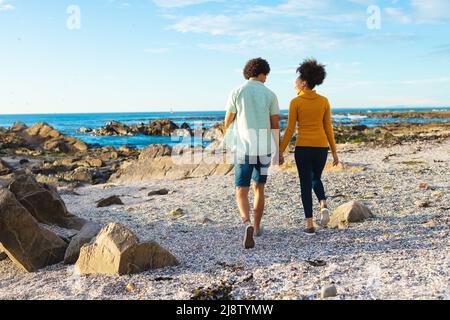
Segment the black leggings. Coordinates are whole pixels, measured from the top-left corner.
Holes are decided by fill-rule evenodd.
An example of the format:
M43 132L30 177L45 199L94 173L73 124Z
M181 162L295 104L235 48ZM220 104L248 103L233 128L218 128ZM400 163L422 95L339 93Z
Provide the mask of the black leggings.
M325 190L321 179L322 173L327 161L328 153L328 148L312 147L296 147L295 152L295 159L299 175L301 188L301 196L306 218L313 218L313 210L312 191L313 189L319 201L326 200Z

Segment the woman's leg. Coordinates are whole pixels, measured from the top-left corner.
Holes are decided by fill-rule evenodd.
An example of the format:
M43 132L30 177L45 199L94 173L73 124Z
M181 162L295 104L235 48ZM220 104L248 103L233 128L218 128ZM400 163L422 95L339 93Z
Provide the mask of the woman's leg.
M311 173L312 169L310 153L310 148L297 147L295 151L295 159L297 167L300 180L301 190L301 196L302 202L307 220L307 225L312 224L313 213L312 204L312 175Z
M315 193L320 203L322 208L326 207L326 197L325 190L323 184L321 180L322 174L326 164L328 155L328 149L322 148L315 148L313 153L312 168L312 186Z

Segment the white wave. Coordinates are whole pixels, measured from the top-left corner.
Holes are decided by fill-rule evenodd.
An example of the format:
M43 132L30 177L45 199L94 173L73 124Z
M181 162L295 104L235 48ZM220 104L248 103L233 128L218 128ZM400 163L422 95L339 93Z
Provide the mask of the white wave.
M368 116L356 115L346 114L348 115L333 115L333 119L340 120L338 119L354 120L360 120L368 118Z

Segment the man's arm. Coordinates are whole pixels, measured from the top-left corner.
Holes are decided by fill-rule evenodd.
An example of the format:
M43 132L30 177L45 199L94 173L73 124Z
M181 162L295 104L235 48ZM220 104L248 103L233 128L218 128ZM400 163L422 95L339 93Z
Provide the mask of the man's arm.
M225 129L225 133L224 131L225 135L231 125L234 121L236 117L236 113L231 112L227 112L225 118L225 125L224 123Z
M284 160L283 155L279 152L280 136L280 116L278 115L272 115L270 118L271 129L273 137L275 142L276 150L275 157L275 161L279 160L278 164L280 165L283 164Z

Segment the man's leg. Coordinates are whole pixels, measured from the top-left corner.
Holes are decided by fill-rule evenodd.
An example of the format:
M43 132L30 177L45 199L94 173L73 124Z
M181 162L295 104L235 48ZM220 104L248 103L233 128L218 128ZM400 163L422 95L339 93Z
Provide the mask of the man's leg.
M245 229L243 245L247 249L253 248L256 245L253 238L254 234L254 228L251 224L250 215L249 213L250 207L248 196L250 187L253 166L248 163L247 158L246 161L236 162L235 167L235 174L236 196L236 200L240 213L241 217L243 221L246 226Z
M263 216L265 203L265 184L256 184L256 182L253 186L254 192L254 205L253 209L254 213L254 222L255 232L257 235L260 233L261 221Z
M254 214L254 223L255 231L256 235L260 235L261 225L261 221L264 213L265 201L265 185L267 181L269 167L271 162L271 155L267 156L258 156L258 162L253 171L252 178L254 183L253 187L254 193L254 204L253 208Z
M244 223L252 222L251 221L249 213L249 201L248 197L249 193L249 187L237 187L236 190L236 200L242 220L243 220Z

